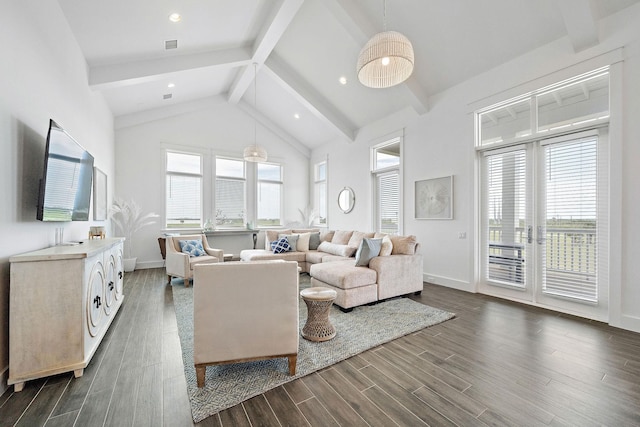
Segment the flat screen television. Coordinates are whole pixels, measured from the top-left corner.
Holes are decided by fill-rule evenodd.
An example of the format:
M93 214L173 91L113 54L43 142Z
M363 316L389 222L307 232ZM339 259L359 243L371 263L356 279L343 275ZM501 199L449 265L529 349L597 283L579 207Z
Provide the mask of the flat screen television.
M94 158L61 127L54 120L50 120L46 143L43 178L41 179L37 212L37 219L43 221L89 221L89 214L91 195Z

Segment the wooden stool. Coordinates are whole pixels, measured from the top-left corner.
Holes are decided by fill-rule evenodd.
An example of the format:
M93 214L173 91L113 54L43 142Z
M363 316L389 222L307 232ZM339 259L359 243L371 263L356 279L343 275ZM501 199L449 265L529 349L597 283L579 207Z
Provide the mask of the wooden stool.
M330 340L336 336L336 328L330 323L329 316L330 309L337 295L337 291L324 287L311 287L301 291L300 294L307 306L308 312L307 321L302 331L302 335L305 339L318 342Z

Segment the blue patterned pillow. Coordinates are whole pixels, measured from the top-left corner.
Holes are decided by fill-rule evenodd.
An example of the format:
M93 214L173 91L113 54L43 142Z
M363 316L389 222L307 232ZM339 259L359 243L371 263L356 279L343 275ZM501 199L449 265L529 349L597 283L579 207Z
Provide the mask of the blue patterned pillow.
M181 252L188 254L191 257L196 257L206 255L206 253L200 240L181 240L179 241Z
M291 247L286 237L281 237L283 238L280 238L276 241L271 242L271 248L274 254L276 254L290 251Z

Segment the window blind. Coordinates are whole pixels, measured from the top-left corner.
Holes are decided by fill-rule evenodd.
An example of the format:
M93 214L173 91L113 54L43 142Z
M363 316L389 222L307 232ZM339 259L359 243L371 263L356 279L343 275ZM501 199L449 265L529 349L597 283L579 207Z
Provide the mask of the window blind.
M378 205L379 221L378 228L380 232L384 233L395 234L399 233L400 217L399 174L396 170L385 174L380 174L377 176L378 188Z
M486 155L485 160L486 179L485 184L485 201L487 246L485 262L488 281L496 281L502 284L521 288L525 288L525 268L526 250L525 245L526 233L525 229L526 213L526 150L518 150Z
M546 240L543 246L543 292L560 296L596 302L598 298L597 275L598 250L597 191L597 167L598 161L596 136L590 138L544 146L545 164L545 180L546 198L544 206L545 231L544 235Z

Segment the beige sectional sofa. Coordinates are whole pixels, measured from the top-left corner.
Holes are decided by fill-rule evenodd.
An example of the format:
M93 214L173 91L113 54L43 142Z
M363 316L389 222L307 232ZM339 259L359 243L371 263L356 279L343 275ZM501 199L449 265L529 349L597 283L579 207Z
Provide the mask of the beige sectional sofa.
M335 303L345 311L357 306L397 296L421 292L423 288L422 256L418 253L420 245L414 236L398 236L342 230L334 231L321 231L316 229L288 230L268 230L265 234L265 249L253 250L243 250L240 255L241 261L249 261L282 259L297 262L301 270L310 274L312 285L329 287L337 292ZM381 254L372 258L364 265L356 265L356 253L363 240L372 238L383 239ZM279 241L283 236L294 243L296 250L275 253L271 248L271 243ZM359 257L360 264L364 263Z

